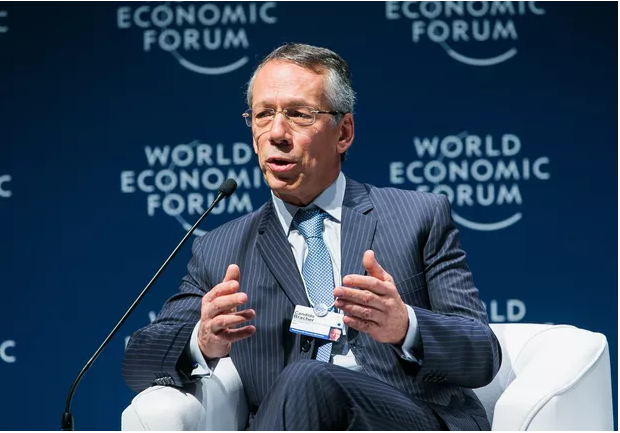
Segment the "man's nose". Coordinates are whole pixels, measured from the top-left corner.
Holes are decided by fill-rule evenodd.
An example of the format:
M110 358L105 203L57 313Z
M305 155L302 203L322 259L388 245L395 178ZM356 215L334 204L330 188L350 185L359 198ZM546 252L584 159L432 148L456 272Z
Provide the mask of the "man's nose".
M278 143L288 142L288 139L287 139L290 126L286 118L283 113L277 112L274 116L269 133L271 141Z

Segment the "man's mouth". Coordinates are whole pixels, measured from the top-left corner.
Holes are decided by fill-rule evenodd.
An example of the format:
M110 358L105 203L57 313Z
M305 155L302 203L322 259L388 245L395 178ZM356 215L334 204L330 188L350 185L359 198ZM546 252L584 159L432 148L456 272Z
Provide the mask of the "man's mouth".
M291 170L295 166L295 162L282 158L272 157L267 159L267 163L270 169L274 172L282 173Z

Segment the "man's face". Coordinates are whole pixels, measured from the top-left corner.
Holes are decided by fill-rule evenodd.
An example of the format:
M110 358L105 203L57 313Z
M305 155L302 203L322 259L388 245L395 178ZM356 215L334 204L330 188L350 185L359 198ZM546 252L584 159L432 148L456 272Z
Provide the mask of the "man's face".
M333 341L337 341L340 336L340 330L336 328L335 328L331 330L330 334L329 339Z
M333 127L332 116L328 114L317 114L315 123L308 126L298 126L290 123L282 113L277 113L271 123L264 127L257 127L253 122L252 129L254 150L258 156L259 164L267 182L275 195L287 202L301 206L307 205L332 183L335 181L340 171L340 156L351 144L353 137L353 118L349 113L339 123L338 128ZM261 68L254 81L252 92L252 110L256 113L262 108L271 108L281 110L293 106L310 106L320 110L331 110L324 95L323 76L289 62L270 61Z

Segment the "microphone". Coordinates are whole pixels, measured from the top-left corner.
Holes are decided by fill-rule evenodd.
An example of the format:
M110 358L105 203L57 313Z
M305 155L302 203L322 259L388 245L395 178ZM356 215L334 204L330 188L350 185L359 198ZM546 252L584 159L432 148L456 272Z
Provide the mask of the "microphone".
M218 189L218 192L222 194L222 198L226 198L233 194L237 187L237 184L235 180L231 178L228 178L222 183ZM218 196L214 202L214 205L221 200L219 196Z
M89 369L105 347L145 295L146 293L158 278L162 272L202 221L221 200L232 195L237 187L237 183L234 179L230 178L224 181L218 189L218 195L207 210L201 216L186 234L174 250L162 265L150 281L110 333L95 353L82 369L73 384L67 397L65 411L62 417L62 431L74 431L74 420L71 411L71 404L72 398L77 386L88 369Z

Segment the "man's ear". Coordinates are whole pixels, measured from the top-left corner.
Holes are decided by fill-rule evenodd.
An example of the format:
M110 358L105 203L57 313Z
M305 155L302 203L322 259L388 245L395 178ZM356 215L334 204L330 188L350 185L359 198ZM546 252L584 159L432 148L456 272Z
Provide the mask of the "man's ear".
M351 145L353 141L354 137L354 122L353 117L351 113L347 113L341 121L339 127L339 139L337 147L338 149L338 153L343 154Z

